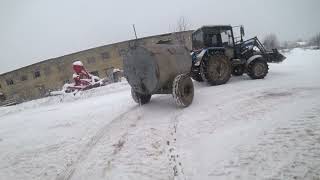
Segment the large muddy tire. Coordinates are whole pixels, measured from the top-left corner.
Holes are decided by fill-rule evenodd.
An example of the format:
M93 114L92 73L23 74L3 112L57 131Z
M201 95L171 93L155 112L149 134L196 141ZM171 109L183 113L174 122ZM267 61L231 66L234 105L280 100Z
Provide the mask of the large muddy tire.
M269 70L267 62L261 58L256 60L255 60L249 63L248 67L247 68L247 74L253 79L262 79L268 74L268 70Z
M237 76L242 76L244 72L244 68L245 69L243 65L238 65L234 67L232 71L232 75Z
M204 81L200 73L201 72L192 72L191 75L192 79L199 82L203 82Z
M226 56L222 54L217 54L208 57L202 60L200 67L200 73L203 79L207 81L210 85L219 85L224 84L230 79L231 75L232 68L231 63L227 56Z
M150 102L151 96L152 95L146 95L136 92L132 89L131 90L131 94L134 101L139 104L142 105Z
M183 74L181 74L176 77L173 82L173 90L172 94L175 101L178 107L186 107L190 105L192 103L194 95L194 88L193 83L189 75Z

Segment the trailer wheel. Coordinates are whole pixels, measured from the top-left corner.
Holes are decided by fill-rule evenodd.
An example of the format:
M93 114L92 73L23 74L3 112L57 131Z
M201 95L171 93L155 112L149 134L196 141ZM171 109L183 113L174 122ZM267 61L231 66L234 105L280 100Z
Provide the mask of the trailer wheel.
M249 63L249 64L247 68L247 72L248 76L249 76L253 79L263 79L268 73L268 69L269 71L268 65L266 61L260 58L260 59L255 60Z
M193 80L197 81L198 82L203 82L204 81L200 73L198 72L192 72L191 75Z
M210 85L219 85L224 84L230 79L231 75L231 68L232 70L230 59L229 61L228 57L223 54L215 54L215 55L207 57L207 58L203 60L200 66L200 73L203 79L207 81Z
M181 74L181 75L176 76L173 82L173 90L172 94L175 101L178 107L186 107L190 105L192 103L194 95L194 88L193 83L189 75L185 74Z
M137 103L141 105L149 103L151 98L151 95L146 95L136 92L132 89L131 88L131 93L133 100Z
M244 68L243 65L238 65L234 67L232 71L232 75L237 76L242 76L244 72Z

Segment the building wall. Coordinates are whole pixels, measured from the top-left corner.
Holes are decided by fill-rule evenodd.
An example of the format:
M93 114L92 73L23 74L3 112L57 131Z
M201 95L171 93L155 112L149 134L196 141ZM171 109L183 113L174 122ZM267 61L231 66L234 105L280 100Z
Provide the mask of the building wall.
M4 96L6 100L14 100L20 102L34 99L46 96L51 91L60 89L67 82L72 82L72 63L77 60L81 60L89 72L97 72L99 77L104 78L112 71L112 68L117 68L122 69L123 62L122 61L122 55L125 54L128 49L136 43L146 46L162 41L166 41L171 40L172 43L181 43L181 42L191 49L191 31L186 31L173 34L165 34L143 38L141 39L128 41L112 44L90 49L83 51L47 60L34 64L0 75L0 102L4 100ZM14 84L9 84L11 80Z

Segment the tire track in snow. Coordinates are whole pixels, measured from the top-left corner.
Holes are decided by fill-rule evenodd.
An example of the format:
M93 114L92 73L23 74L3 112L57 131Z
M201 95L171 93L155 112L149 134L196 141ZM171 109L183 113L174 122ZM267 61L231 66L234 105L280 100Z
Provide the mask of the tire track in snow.
M127 144L129 134L129 130L132 131L132 129L137 127L137 122L142 119L142 117L141 115L137 115L134 119L130 119L134 121L134 122L131 121L129 125L125 128L122 130L117 129L117 131L121 131L117 133L119 134L113 133L111 133L109 139L115 139L115 138L111 136L115 136L118 138L120 138L116 141L117 142L111 145L114 147L114 148L112 152L107 156L110 157L107 161L107 168L106 166L103 170L103 177L109 179L108 175L111 171L112 169L112 165L117 159L117 155L120 154L125 144ZM130 114L132 112L131 110ZM129 114L128 112L127 116ZM120 134L122 135L117 135ZM140 106L139 108L141 108Z
M180 112L172 117L171 121L173 122L172 127L170 127L170 132L169 130L170 136L170 137L168 141L167 140L168 151L167 149L168 153L169 165L171 166L173 173L173 179L176 180L186 180L186 176L185 176L182 163L180 159L180 155L178 150L177 147L177 133L179 122L179 118L182 114L182 112Z
M164 118L162 123L164 123L162 127L157 126L158 124L149 120L154 117L154 113L145 112L138 122L137 120L134 127L130 129L126 138L127 140L122 150L118 153L111 156L112 152L106 153L100 150L107 146L111 143L106 140L104 144L98 144L103 146L98 148L96 153L102 160L92 166L88 165L89 169L98 168L91 172L102 174L99 178L108 179L118 179L120 175L123 179L157 179L162 180L167 179L171 179L172 175L172 171L168 165L167 147L166 143L168 139L168 124L171 124L171 117L175 114L170 114L169 118ZM117 138L119 133L112 133L112 137L108 139L113 139ZM143 107L141 110L149 109L149 107ZM100 166L105 168L100 170Z
M110 122L98 130L97 132L89 141L81 151L79 155L76 160L71 163L72 164L67 165L67 167L60 175L59 173L55 180L67 180L71 179L78 165L82 163L81 162L85 161L87 157L90 153L92 150L100 140L101 139L110 131L108 131L112 126L113 124L119 122L119 121L123 121L126 116L133 111L139 107L136 106L131 108L128 111L124 112L115 118Z
M101 165L94 165L94 167L98 167L104 166L101 178L106 179L117 179L117 173L121 173L122 177L129 179L176 179L185 180L182 164L180 161L180 155L177 150L176 143L176 136L178 125L178 119L182 113L174 113L169 115L164 122L167 125L155 128L153 122L144 127L145 121L150 121L150 118L140 118L143 120L137 123L141 125L136 125L134 129L129 131L133 133L127 133L128 135L129 142L125 143L122 151L114 155L109 151L108 155L103 152L103 156L108 158L99 157L104 160L103 163L97 163ZM144 137L144 140L138 140ZM156 158L157 162L153 162ZM102 153L101 150L98 154ZM102 149L101 147L96 149ZM102 172L98 170L97 172ZM108 144L105 144L104 147Z

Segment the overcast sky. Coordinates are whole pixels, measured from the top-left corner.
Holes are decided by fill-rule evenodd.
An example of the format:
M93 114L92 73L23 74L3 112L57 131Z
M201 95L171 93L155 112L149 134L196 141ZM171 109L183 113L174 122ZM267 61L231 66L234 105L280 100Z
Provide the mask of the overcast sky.
M136 25L137 33L139 37L169 32L173 30L178 19L183 15L192 29L207 24L230 24L235 25L244 24L247 38L257 35L261 39L268 33L275 33L280 40L294 40L300 38L305 39L320 31L320 0L196 0L192 1L182 0L85 0L0 0L0 74L24 66L47 59L98 46L134 38L134 34L132 30L132 24Z

